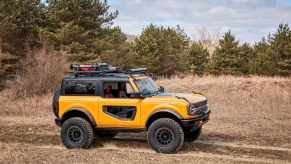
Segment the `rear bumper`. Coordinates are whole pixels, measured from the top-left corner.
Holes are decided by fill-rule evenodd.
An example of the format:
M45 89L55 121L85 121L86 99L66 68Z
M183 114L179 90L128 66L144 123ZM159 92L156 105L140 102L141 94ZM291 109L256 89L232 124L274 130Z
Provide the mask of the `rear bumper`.
M57 118L55 120L55 124L59 127L61 127L62 124L61 119Z
M198 126L199 127L208 122L211 111L209 110L208 112L203 114L204 115L201 115L198 117L192 119L182 120L181 121L183 127L191 127L196 126L196 127Z

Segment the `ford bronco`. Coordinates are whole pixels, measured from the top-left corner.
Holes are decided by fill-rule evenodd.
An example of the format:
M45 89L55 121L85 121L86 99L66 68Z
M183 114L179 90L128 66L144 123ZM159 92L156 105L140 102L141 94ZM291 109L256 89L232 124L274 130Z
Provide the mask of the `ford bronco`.
M201 133L202 129L202 125L208 121L210 112L208 108L206 96L196 93L171 93L165 92L163 87L158 87L146 70L142 68L123 71L103 63L99 64L87 65L79 65L75 64L71 65L72 72L63 79L60 89L55 92L53 99L53 111L56 117L55 121L57 125L61 127L61 139L66 148L89 148L96 137L102 138L103 137L112 138L119 132L134 132L147 131L147 136L148 142L153 149L161 153L176 153L182 146L184 141L191 142L197 139Z

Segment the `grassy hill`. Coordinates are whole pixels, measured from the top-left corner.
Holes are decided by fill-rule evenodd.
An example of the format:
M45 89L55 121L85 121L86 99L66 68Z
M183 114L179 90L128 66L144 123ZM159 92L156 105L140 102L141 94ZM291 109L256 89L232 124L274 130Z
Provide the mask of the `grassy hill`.
M109 161L112 163L116 162L137 163L135 162L148 163L154 162L163 163L241 163L280 163L291 162L290 154L291 152L291 133L290 129L291 111L291 78L278 78L259 77L207 76L203 77L189 76L176 77L169 79L159 79L158 83L164 86L169 92L188 92L195 91L205 94L209 99L209 106L212 111L211 119L204 129L202 135L196 143L186 143L184 149L176 155L165 155L154 153L147 143L145 133L131 134L121 134L111 140L96 140L96 146L89 150L67 150L60 144L58 128L54 125L51 107L51 94L36 97L14 100L9 97L11 90L7 89L0 93L0 100L2 106L0 116L0 143L1 151L0 160L4 163L21 162L25 161L29 163L47 162L52 163L72 162L105 163Z

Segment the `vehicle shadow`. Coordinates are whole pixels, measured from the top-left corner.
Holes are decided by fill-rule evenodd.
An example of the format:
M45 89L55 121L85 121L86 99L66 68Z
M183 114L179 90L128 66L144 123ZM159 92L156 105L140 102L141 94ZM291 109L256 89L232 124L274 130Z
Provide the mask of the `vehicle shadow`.
M266 158L275 159L283 159L291 161L289 152L279 151L273 150L269 150L250 148L233 147L228 145L219 144L215 144L215 141L218 141L222 143L236 143L237 139L235 136L227 136L229 135L219 133L219 134L210 133L208 134L204 134L199 138L197 142L189 143L185 142L182 150L177 153L180 154L185 154L206 153L223 155L242 156L242 155L249 156ZM45 133L41 134L34 132L30 132L23 130L11 130L9 131L7 126L6 132L1 133L0 138L0 142L5 143L19 143L37 145L37 146L44 145L51 145L53 146L62 145L60 138L57 131L49 133ZM110 139L106 139L96 138L95 143L92 147L92 149L105 148L110 145L120 149L124 148L128 148L132 150L145 151L142 149L147 149L150 151L152 150L150 146L147 141L145 133L122 133L114 138Z
M246 156L255 158L270 159L279 159L284 160L291 161L289 152L274 150L257 149L251 147L229 146L232 144L222 144L225 143L233 143L235 146L238 140L234 136L218 133L217 134L211 133L209 137L205 136L209 134L204 134L195 142L185 142L183 148L177 154L192 154L203 153L221 155L228 155L240 157L241 156ZM143 134L134 134L133 136L121 135L111 139L107 139L99 140L98 142L104 145L111 144L120 149L125 148L129 148L133 150L135 149L141 151L140 149L147 149L151 150L150 146L147 142L146 136ZM220 139L220 145L214 142Z
M1 126L0 142L7 143L20 143L38 145L61 145L61 142L58 130L52 131L44 131L42 134L38 128L31 127L31 130L27 130L30 128L18 126L20 127ZM126 147L135 149L142 148L151 148L148 144L145 131L141 133L121 133L114 138L110 139L98 138L95 139L95 143L93 147L100 148L104 147L109 144L113 145L117 147ZM185 143L186 147L185 150L190 151L196 150L194 146L188 146L196 143ZM220 134L212 134L212 136L218 136L222 139L223 138L229 138L231 137ZM206 143L207 141L207 135L203 135L205 136L201 136ZM203 150L207 147L202 147ZM209 138L212 139L214 138Z
M220 133L212 133L208 134L202 134L198 140L203 142L185 142L183 147L182 150L184 153L195 152L199 151L200 152L206 152L215 150L218 147L215 145L211 146L211 143L215 141L228 142L233 142L237 141L237 138L238 137ZM96 144L97 142L99 146L102 144L106 145L107 144L112 144L117 147L123 148L124 147L135 149L142 148L149 148L150 150L150 145L148 145L147 137L145 132L141 132L143 133L122 133L115 137L116 138L106 139L96 139ZM218 150L227 149L226 147L219 147Z

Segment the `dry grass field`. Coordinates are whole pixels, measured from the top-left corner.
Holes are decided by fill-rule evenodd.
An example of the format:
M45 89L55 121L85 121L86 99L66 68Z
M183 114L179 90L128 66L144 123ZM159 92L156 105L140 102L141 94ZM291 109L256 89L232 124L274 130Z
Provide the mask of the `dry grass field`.
M95 147L89 150L68 150L63 147L59 139L59 129L53 124L53 115L50 108L51 99L51 95L14 100L9 97L11 91L5 90L0 93L1 110L0 115L0 163L97 163L215 163L291 163L291 78L239 77L225 76L215 77L211 76L199 77L186 76L169 79L162 79L158 80L159 84L164 86L169 92L188 92L195 91L205 94L209 99L209 105L212 111L211 119L208 124L204 127L203 132L198 141L194 143L185 143L184 147L178 154L172 155L165 155L156 153L148 146L145 133L131 134L121 134L110 140L96 140Z

